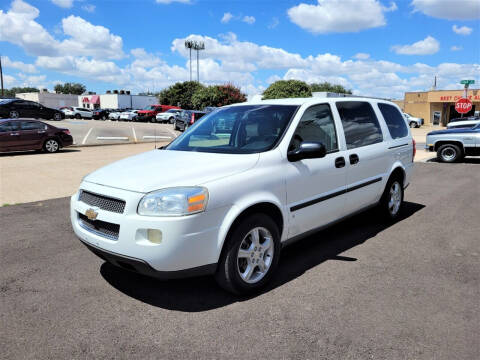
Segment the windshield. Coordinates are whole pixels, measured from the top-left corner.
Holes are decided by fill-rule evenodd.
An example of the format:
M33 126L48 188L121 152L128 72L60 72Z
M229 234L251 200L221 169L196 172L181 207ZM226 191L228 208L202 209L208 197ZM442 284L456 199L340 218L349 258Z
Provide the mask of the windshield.
M274 147L282 136L290 120L299 106L273 105L244 105L230 107L217 110L203 117L167 147L168 150L191 151L237 154L264 152Z
M178 110L172 109L169 110L165 112L170 113L174 113L178 112Z
M148 106L143 109L144 110L155 110L155 106Z

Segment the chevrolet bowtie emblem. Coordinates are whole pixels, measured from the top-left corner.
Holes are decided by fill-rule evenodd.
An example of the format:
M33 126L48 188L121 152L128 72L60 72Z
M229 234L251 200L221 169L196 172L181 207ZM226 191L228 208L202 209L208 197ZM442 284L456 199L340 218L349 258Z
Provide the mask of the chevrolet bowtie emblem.
M96 220L96 219L98 215L98 213L93 209L91 208L89 209L85 212L85 217L86 215L89 220Z

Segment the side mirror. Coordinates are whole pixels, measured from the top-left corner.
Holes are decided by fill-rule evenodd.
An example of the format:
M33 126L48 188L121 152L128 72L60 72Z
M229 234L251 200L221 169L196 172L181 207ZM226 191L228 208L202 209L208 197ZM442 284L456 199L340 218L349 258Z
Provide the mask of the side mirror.
M294 162L304 159L322 158L325 157L327 152L324 144L320 142L302 142L298 148L287 153L287 157L289 161Z

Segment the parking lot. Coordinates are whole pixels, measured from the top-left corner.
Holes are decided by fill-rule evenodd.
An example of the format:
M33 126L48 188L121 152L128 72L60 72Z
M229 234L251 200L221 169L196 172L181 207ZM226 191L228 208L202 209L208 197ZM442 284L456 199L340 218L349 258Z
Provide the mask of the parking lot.
M71 229L68 210L69 200L65 198L0 208L1 313L0 345L3 358L45 359L50 358L176 358L180 359L201 358L275 359L284 358L339 359L478 359L480 355L480 313L478 309L480 290L479 196L480 192L480 162L472 158L461 164L418 163L411 184L406 193L406 204L402 218L390 226L380 224L372 210L284 249L279 268L270 286L260 295L248 298L237 298L219 289L211 277L162 282L130 273L107 264L89 252L75 237Z
M165 141L169 142L178 136L179 132L174 130L172 124L146 123L109 121L83 120L75 119L68 119L60 121L45 121L48 123L57 127L69 129L74 139L74 144L78 146L107 144L130 143Z

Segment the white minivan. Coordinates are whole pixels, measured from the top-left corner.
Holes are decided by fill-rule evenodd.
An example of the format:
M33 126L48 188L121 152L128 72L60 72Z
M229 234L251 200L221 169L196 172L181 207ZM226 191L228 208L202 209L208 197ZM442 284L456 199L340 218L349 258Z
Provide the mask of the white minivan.
M409 184L415 153L415 145L406 122L398 106L388 101L368 98L349 97L345 98L312 98L269 100L232 105L218 109L204 117L166 147L121 160L95 171L84 178L77 193L71 197L71 221L75 233L88 248L104 260L125 269L160 278L172 278L213 274L222 287L234 293L241 294L257 290L268 282L278 264L281 250L284 245L366 209L376 206L388 220L396 219L400 214L405 189Z

